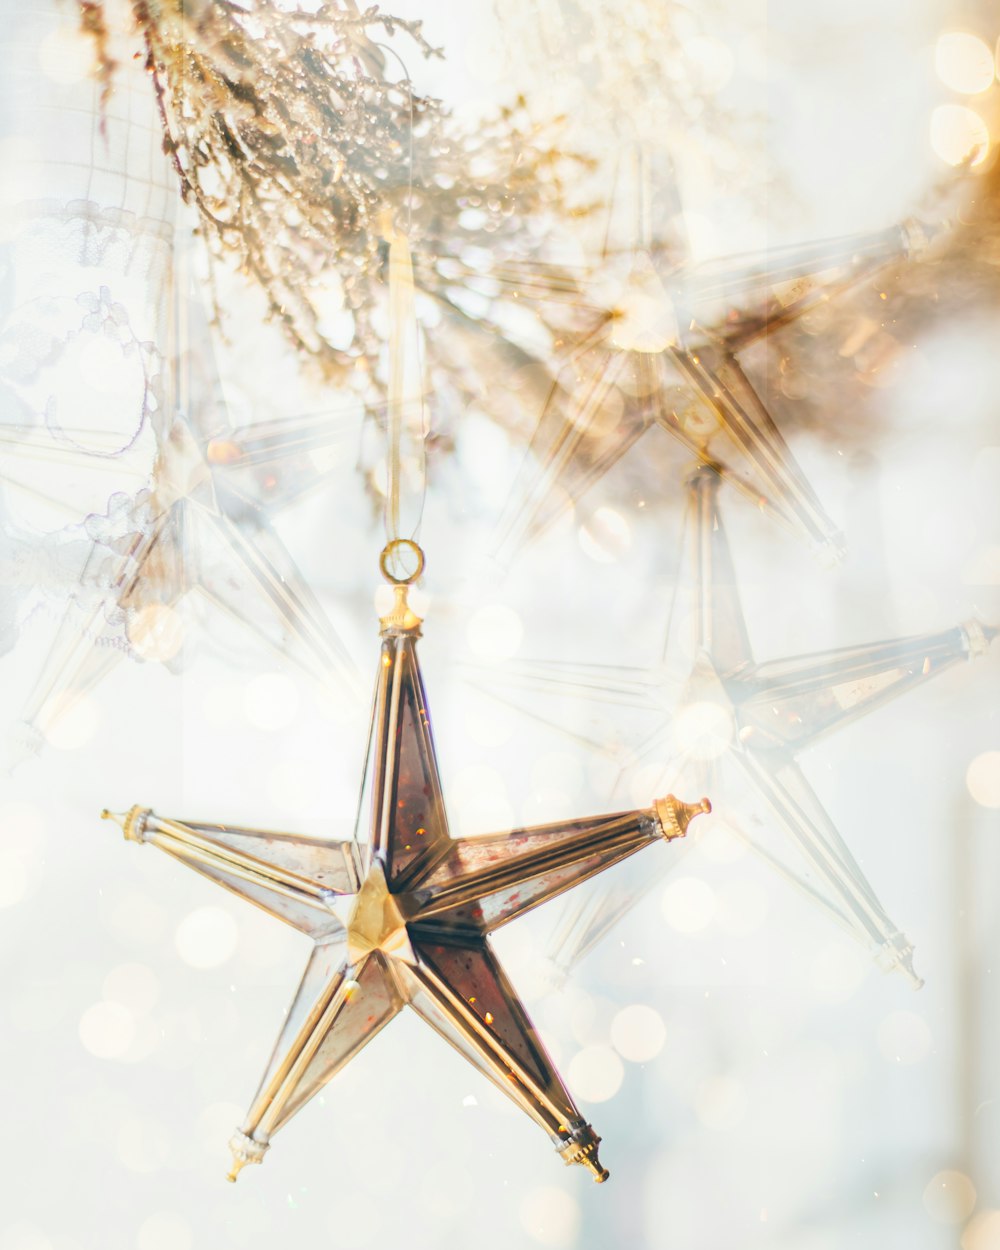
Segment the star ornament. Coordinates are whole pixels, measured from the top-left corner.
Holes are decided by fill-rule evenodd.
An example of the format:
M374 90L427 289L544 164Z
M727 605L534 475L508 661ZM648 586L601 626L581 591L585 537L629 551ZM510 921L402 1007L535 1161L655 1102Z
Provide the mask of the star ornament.
M244 1165L261 1162L273 1136L406 1005L411 1008L549 1134L566 1163L582 1163L599 1183L609 1176L597 1157L599 1138L575 1105L489 943L491 932L658 840L682 837L694 815L711 810L707 799L690 806L668 795L649 808L471 838L450 837L416 647L421 622L407 605L406 585L396 584L394 609L380 621L382 639L370 743L360 813L369 812L368 840L316 841L290 834L164 819L138 805L119 817L126 839L155 846L313 938L314 948L247 1116L231 1141L233 1181Z
M913 945L887 913L868 878L799 765L798 756L819 741L957 665L986 655L999 630L974 619L948 629L758 662L751 647L733 559L718 503L719 474L702 465L689 477L686 545L671 615L664 663L648 669L614 668L558 662L511 664L498 695L510 703L517 688L580 696L656 715L654 730L624 762L663 761L662 783L704 786L715 796L717 816L780 874L802 889L808 899L870 949L886 969L899 969L916 989L923 983L913 967ZM659 878L656 868L630 878L627 872L573 902L555 936L551 955L564 972L595 946ZM579 739L577 716L572 732Z

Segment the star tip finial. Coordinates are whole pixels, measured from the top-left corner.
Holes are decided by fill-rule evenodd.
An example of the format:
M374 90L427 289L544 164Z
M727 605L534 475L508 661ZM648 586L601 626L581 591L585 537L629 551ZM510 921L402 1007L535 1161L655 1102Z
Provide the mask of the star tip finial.
M404 584L396 584L392 586L393 594L393 603L390 611L379 617L380 633L418 633L423 619L415 613L408 602L408 586Z
M689 825L697 816L710 813L713 805L706 796L694 803L686 803L671 795L655 800L654 808L662 828L664 837L668 840L685 836Z
M144 808L139 805L135 805L124 813L113 812L106 808L102 809L100 816L102 820L110 820L118 824L122 830L126 840L142 842L144 838L147 818L152 814L150 808Z
M269 1142L261 1142L241 1129L237 1129L229 1141L229 1148L232 1154L232 1165L226 1177L227 1181L235 1183L241 1170L249 1164L260 1164L269 1146Z
M597 1149L601 1139L589 1124L583 1123L574 1128L568 1137L559 1140L558 1150L567 1165L580 1164L588 1169L592 1173L594 1182L600 1184L607 1180L610 1174L608 1169L604 1168L598 1157Z
M412 539L395 538L388 542L381 553L379 563L383 577L391 586L393 593L393 603L389 612L380 617L380 632L384 635L388 633L413 633L418 635L422 619L410 606L408 600L408 588L419 580L424 569L425 559L422 548ZM412 572L399 575L392 570L398 568L407 555L415 563Z

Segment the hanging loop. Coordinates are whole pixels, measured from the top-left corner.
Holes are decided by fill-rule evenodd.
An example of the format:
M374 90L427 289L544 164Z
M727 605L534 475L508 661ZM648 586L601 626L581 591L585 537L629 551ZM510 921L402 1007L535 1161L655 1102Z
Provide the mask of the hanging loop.
M379 560L380 569L384 578L393 585L410 585L417 581L424 569L425 559L422 548L413 540L405 538L393 538L382 550ZM415 556L416 566L412 572L404 576L396 576L390 570L390 561L397 560L408 552Z

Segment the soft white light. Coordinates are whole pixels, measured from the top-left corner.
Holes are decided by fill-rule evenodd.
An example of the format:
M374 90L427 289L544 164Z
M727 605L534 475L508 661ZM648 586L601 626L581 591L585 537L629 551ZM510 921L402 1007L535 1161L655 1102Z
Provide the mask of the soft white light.
M567 1075L568 1086L576 1092L584 1102L603 1102L613 1097L620 1087L624 1076L624 1068L618 1055L610 1046L594 1045L586 1047L574 1056L569 1065Z
M136 354L125 355L123 345L114 339L99 334L95 334L79 340L79 375L89 388L101 395L112 396L119 395L126 391L140 379Z
M761 887L750 881L735 880L724 883L718 890L718 907L716 919L723 932L735 937L746 937L758 930L766 918L768 910L768 899Z
M617 511L608 507L600 507L579 530L578 539L582 551L590 558L599 563L612 563L620 559L630 548L632 539L630 523Z
M987 808L1000 808L1000 751L992 750L980 754L974 758L968 767L966 775L966 784L970 794L977 803Z
M963 1232L960 1244L962 1250L1000 1250L1000 1210L991 1209L979 1212Z
M695 1110L698 1118L706 1127L720 1131L728 1131L737 1127L745 1113L747 1098L743 1084L732 1076L723 1075L705 1080L699 1085L695 1097Z
M310 815L317 800L317 778L301 759L281 759L265 775L265 787L268 798L275 806L295 815Z
M512 657L520 646L523 636L523 625L519 616L510 608L500 604L484 605L474 613L467 626L467 642L471 652L482 659L497 661Z
M25 866L17 855L0 848L0 908L12 907L22 900L27 892L28 876Z
M136 1250L190 1250L192 1243L191 1227L184 1218L174 1212L158 1212L146 1218L139 1228L136 1241Z
M4 1250L55 1250L53 1244L37 1226L26 1221L20 1221L3 1229L0 1233L0 1247Z
M912 1065L924 1059L930 1051L932 1039L929 1027L922 1017L911 1011L899 1010L891 1012L882 1019L877 1030L877 1042L883 1057L893 1063Z
M153 971L144 964L134 963L126 963L113 968L107 975L102 986L105 999L116 1002L137 1013L148 1012L157 1002L159 995L159 986L157 978Z
M192 911L180 922L175 935L175 946L181 958L191 966L199 968L212 968L220 966L231 958L236 949L239 935L236 923L229 913L216 906L203 906Z
M845 1002L857 991L870 969L870 959L861 948L838 941L833 941L824 946L815 957L810 968L810 984L814 997L824 1003L838 1004Z
M674 880L664 892L662 907L663 913L670 927L681 933L695 933L703 930L711 923L716 911L716 897L710 886L698 877L684 876Z
M62 23L49 33L40 43L38 52L41 71L48 79L59 85L70 85L83 81L94 71L94 46L91 40L83 35L77 26L67 23Z
M988 89L994 81L994 60L992 51L981 38L968 32L958 31L944 33L938 38L935 48L935 70L940 80L950 89L962 94L978 94Z
M691 702L678 710L672 724L674 742L678 750L701 760L716 759L726 751L732 740L735 728L731 712L724 705L708 700Z
M497 770L485 765L470 765L458 771L454 776L449 787L449 808L453 823L465 836L509 830L514 826L515 818L505 779Z
M538 1243L547 1247L561 1248L575 1246L580 1224L580 1212L577 1202L570 1194L550 1186L532 1189L522 1198L519 1209L521 1223L526 1232Z
M682 49L683 55L692 65L702 88L709 93L716 93L722 90L731 79L735 63L734 53L727 45L716 39L709 36L697 36L685 42Z
M614 1046L623 1057L634 1063L646 1063L660 1053L666 1037L666 1029L659 1013L649 1006L642 1004L633 1004L622 1009L613 1018L611 1026L611 1039Z
M101 725L101 712L95 701L86 694L69 691L56 696L45 708L45 736L49 744L59 750L75 750L83 747L92 741Z
M152 603L141 607L127 622L127 634L134 649L143 659L156 662L166 662L173 658L179 651L184 642L185 628L183 620L178 612L166 604Z
M244 694L244 711L251 724L262 730L275 731L287 728L295 719L299 706L299 695L294 683L281 673L264 673L254 678L247 684Z
M131 1044L135 1034L135 1023L132 1013L118 1002L102 1001L91 1006L83 1013L78 1026L79 1037L85 1048L96 1057L108 1059L119 1058L125 1054Z

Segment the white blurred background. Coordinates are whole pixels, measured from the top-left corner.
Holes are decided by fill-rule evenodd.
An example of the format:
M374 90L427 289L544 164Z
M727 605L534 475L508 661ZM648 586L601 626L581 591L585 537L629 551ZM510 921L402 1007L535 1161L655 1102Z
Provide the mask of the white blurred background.
M254 1087L304 959L303 939L98 821L98 811L139 802L165 814L348 837L363 759L363 726L353 708L332 704L309 679L194 606L175 626L189 633L179 676L157 661L121 663L56 726L45 749L4 781L0 815L0 946L4 1124L0 1250L199 1250L271 1246L693 1250L1000 1250L1000 1081L995 1068L1000 1010L995 884L1000 873L998 655L955 669L817 747L801 763L889 911L915 941L924 990L880 973L865 953L720 830L711 829L562 987L542 959L558 903L502 933L497 946L580 1106L601 1134L610 1183L595 1189L580 1169L565 1170L543 1136L408 1013L377 1038L277 1140L264 1165L226 1186L227 1139ZM1000 27L989 6L881 0L835 6L719 3L689 21L705 108L738 120L740 160L719 161L677 121L673 150L698 257L883 227L910 213L980 136L984 169L997 108L992 52ZM454 832L467 833L645 802L614 759L479 694L455 666L526 657L651 666L660 654L679 534L680 502L649 515L622 508L613 474L593 503L609 510L597 532L570 516L498 581L488 556L492 531L523 450L473 411L428 493L423 540L428 556L424 670ZM851 542L851 555L831 571L737 498L722 497L755 649L761 660L996 615L1000 549L997 312L948 302L863 402L864 437L843 444L789 428L793 450ZM3 197L9 206L88 198L151 221L140 260L103 259L127 291L137 335L159 336L166 233L178 218L148 83L126 65L111 105L111 146L94 133L96 93L69 5L10 8L4 30ZM540 117L550 106L583 109L587 67L551 59L550 41L586 5L413 2L394 10L420 16L446 61L408 65L416 83L471 116L520 90ZM365 675L374 668L376 559L382 538L347 447L325 485L275 522ZM277 415L322 402L249 298L215 351L232 410ZM19 467L5 503L16 532L54 530L138 485L105 470L59 481L69 510L49 515L47 466ZM14 214L2 238L11 260L9 303L76 293L58 226L36 247ZM13 724L51 645L60 606L58 585L40 600L2 664L5 720ZM90 376L64 378L63 404L80 388L111 430L135 425L135 383L90 366ZM651 450L666 495L677 495L677 459ZM597 94L588 117L616 108ZM658 9L624 7L623 22Z

